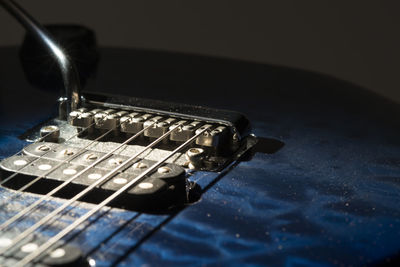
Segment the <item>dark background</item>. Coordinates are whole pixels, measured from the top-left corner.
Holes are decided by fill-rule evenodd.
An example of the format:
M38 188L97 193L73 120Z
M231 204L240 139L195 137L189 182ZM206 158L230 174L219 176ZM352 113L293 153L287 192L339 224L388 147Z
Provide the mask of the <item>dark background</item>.
M294 67L324 73L359 85L400 102L399 82L400 35L399 1L297 1L293 0L267 1L109 1L90 0L82 1L20 0L19 2L40 21L44 23L77 23L85 25L97 31L99 45L153 49L218 56ZM20 44L24 30L4 11L0 9L0 46Z

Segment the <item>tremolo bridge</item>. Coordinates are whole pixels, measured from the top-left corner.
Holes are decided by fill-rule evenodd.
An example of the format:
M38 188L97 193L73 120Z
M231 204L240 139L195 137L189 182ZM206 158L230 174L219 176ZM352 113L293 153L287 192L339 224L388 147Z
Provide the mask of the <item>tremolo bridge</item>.
M132 98L113 97L101 95L86 95L83 107L72 111L64 120L56 119L52 120L50 125L42 127L40 138L37 130L29 134L37 141L24 148L22 153L13 156L1 162L3 185L16 190L45 194L55 191L54 196L96 203L122 189L120 194L107 205L142 211L164 212L197 200L200 194L198 186L187 178L194 171L220 171L231 162L243 155L255 142L255 138L249 134L249 122L240 114L235 112ZM11 172L15 177L7 179Z

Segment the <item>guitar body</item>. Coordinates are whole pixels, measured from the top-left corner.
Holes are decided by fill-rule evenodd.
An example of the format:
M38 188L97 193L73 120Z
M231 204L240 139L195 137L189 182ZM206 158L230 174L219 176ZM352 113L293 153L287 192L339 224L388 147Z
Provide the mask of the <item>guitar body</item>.
M260 265L275 266L325 266L344 265L360 266L377 264L394 263L400 248L400 107L393 103L354 85L323 75L281 67L238 61L189 55L128 49L105 48L100 50L100 59L96 76L87 82L85 90L156 99L239 111L245 114L252 124L253 133L259 138L252 157L232 164L219 173L198 171L189 178L201 187L202 193L200 200L179 211L168 214L148 214L107 207L67 238L68 242L80 248L83 253L96 262L96 266L185 266L189 265L226 266ZM26 82L18 60L18 49L14 47L0 48L0 159L11 156L29 143L19 137L28 130L55 116L57 92L37 90ZM0 188L0 221L4 221L39 197L26 192L19 196L12 190ZM45 236L51 236L91 208L93 204L81 203L72 207L53 224L40 232ZM12 229L23 229L67 200L54 198Z

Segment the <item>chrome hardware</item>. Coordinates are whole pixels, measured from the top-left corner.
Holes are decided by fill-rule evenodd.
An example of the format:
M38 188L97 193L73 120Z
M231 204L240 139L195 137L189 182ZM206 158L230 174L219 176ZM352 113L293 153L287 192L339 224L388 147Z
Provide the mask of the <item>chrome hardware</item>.
M170 131L169 136L161 141L158 149L166 151L171 149L176 145L185 142L194 136L199 134L193 143L196 147L177 157L177 164L191 169L204 170L216 170L223 166L237 150L242 149L242 138L234 127L220 123L207 121L200 118L194 120L174 114L162 116L157 113L144 113L139 110L122 110L117 107L114 109L95 109L90 111L81 109L71 112L69 120L70 124L79 127L93 125L89 130L88 140L95 138L105 133L105 131L112 131L113 134L109 135L104 142L121 142L125 137L125 135L132 136L141 132L135 142L128 143L128 148L124 148L121 152L129 151L129 147L140 147L145 146ZM155 152L147 155L149 159L156 160L162 155ZM100 142L98 151L104 151L105 146ZM134 172L139 168L132 167L127 170ZM108 166L99 165L98 167L104 168L108 168ZM81 134L77 137L87 138ZM195 150L198 154L194 154ZM78 155L77 159L81 159Z
M194 136L195 132L195 131L202 123L198 121L194 121L188 124L185 124L186 121L179 121L178 123L171 126L170 129L174 128L172 127L179 127L176 131L172 132L170 138L172 141L176 141L183 142ZM178 124L182 124L180 125L178 126Z
M94 115L103 111L100 109L94 109L90 111L86 111L88 110L84 108L70 112L68 120L71 125L83 128L86 128L92 125L94 121Z
M153 116L149 114L140 115L142 114L140 114L135 112L121 118L121 132L123 132L133 134L137 133L142 130L144 126L144 122L149 118Z
M60 130L58 126L52 125L48 125L50 126L45 126L41 128L40 132L40 136L42 137L44 141L57 143L60 135Z
M159 121L163 118L161 117L154 117L144 123L144 127L146 127L152 124L153 124L153 126L149 128L144 132L144 136L156 138L161 136L166 133L169 129L171 124L177 120L173 118L169 118L165 120Z
M65 89L65 96L60 98L59 102L62 107L60 110L60 117L65 118L70 112L72 110L79 108L81 99L81 89L79 75L73 62L61 47L57 43L44 27L25 11L24 9L14 2L9 0L3 0L5 1L0 1L0 3L11 15L15 17L30 34L47 49L57 62L59 66Z
M94 117L95 122L95 126L96 128L109 130L112 129L117 129L120 123L120 118L127 114L129 112L123 111L116 112L113 110L108 110L104 112L96 114Z
M196 169L200 168L203 164L202 162L205 156L204 149L200 148L190 148L186 153L185 155L187 160L189 161L189 168L192 169Z
M228 140L226 140L227 134L227 128L224 126L213 127L213 126L208 124L199 128L196 132L197 133L206 127L210 128L207 130L201 135L196 140L196 144L209 147L217 147L222 146L220 145Z

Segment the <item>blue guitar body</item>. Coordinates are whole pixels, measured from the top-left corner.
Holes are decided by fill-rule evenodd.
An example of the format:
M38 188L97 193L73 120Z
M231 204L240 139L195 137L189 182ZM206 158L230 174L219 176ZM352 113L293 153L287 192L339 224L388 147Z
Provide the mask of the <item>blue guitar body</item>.
M220 173L197 171L189 178L201 187L202 193L199 201L171 214L148 214L106 207L64 240L77 247L97 266L283 266L359 266L396 263L400 247L400 106L354 85L322 75L288 68L231 60L179 54L129 49L102 48L96 77L88 81L85 90L156 99L239 111L246 114L259 141L251 158L233 163ZM37 90L26 82L18 60L18 49L14 47L0 48L0 159L8 158L29 143L20 138L26 131L56 116L56 100L59 92ZM12 190L0 188L0 221L3 222L39 197L29 193L18 195ZM51 236L90 209L94 204L81 203L71 207L49 227L41 230L42 235ZM14 227L14 232L27 227L67 200L54 198Z

